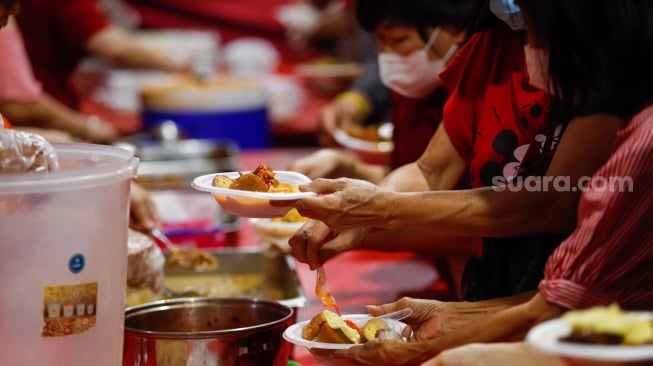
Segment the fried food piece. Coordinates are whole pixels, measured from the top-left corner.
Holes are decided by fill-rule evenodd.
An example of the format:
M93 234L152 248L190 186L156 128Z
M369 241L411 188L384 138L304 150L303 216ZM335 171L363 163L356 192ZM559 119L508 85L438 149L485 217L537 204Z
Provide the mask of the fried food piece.
M326 343L351 344L357 344L361 343L361 337L358 330L351 327L338 315L328 310L324 310L312 318L310 322L302 329L302 338L309 340Z
M383 319L377 318L372 318L364 324L361 331L361 335L364 341L364 342L371 341L375 339L379 336L379 332L386 328L386 325Z
M247 173L235 179L229 188L234 189L250 191L259 192L268 192L269 188L265 181L260 177L252 173Z
M230 178L224 175L215 175L213 181L212 180L212 185L217 187L224 188L229 188L234 181Z

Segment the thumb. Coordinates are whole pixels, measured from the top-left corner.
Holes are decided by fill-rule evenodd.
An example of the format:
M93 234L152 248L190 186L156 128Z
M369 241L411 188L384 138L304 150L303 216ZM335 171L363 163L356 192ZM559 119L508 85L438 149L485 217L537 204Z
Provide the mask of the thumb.
M367 305L366 307L368 311L369 314L373 316L378 316L382 315L398 310L397 304L395 301L391 303L380 305Z

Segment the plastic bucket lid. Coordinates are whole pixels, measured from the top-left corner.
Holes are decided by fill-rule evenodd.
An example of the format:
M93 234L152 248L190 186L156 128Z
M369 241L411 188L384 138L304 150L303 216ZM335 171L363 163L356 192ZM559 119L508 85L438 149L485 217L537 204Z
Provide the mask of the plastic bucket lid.
M105 184L132 178L136 173L139 159L134 157L132 152L119 147L80 143L71 143L67 144L52 144L59 158L61 170L44 174L11 174L3 175L0 181L0 195L22 194L64 191Z

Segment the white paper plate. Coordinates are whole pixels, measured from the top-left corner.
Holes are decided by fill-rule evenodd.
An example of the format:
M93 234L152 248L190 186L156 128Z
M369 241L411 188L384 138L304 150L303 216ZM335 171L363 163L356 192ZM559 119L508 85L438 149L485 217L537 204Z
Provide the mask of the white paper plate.
M300 199L315 196L315 192L301 192L289 193L281 192L277 193L271 192L256 192L216 187L212 185L213 179L216 175L224 175L232 179L236 178L242 173L248 173L248 171L241 172L229 172L209 174L197 177L192 181L192 187L197 190L210 193L220 205L224 211L233 215L245 217L265 218L282 217L293 207L276 207L270 205L270 201L278 201ZM294 185L309 183L311 180L304 175L296 172L284 171L274 171L276 179L282 183Z
M287 328L283 334L284 339L292 343L306 347L313 350L321 350L325 351L330 350L341 350L350 348L358 344L345 344L327 343L310 341L302 338L302 330L311 320L307 320L295 324ZM360 327L373 317L368 314L352 314L348 315L344 315L341 317L352 321ZM398 334L401 334L406 324L400 321L389 319L384 319L387 326Z
M306 221L298 222L287 222L275 221L271 219L265 218L250 218L249 220L252 225L259 233L274 236L283 236L281 237L289 236L296 232Z
M588 360L625 362L653 360L653 345L630 346L624 345L597 345L583 344L560 341L560 339L569 335L571 331L570 325L561 318L557 318L539 324L531 329L527 336L527 342L532 346L542 352L554 354L568 358ZM653 319L653 313L643 313L641 315L647 319Z

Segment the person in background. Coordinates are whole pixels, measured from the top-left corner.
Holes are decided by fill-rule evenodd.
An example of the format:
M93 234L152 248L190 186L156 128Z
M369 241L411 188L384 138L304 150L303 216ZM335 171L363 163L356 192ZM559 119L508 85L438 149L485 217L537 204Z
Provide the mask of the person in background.
M110 22L95 0L69 0L64 4L47 0L21 0L21 11L17 18L19 26L22 32L27 52L37 80L41 82L44 90L62 103L75 110L79 110L80 102L79 97L70 80L81 58L92 55L108 61L117 66L133 68L148 68L171 72L189 71L190 65L180 64L168 55L141 45L136 39L131 31Z
M640 45L653 43L653 25L648 21L653 15L653 3L646 0L625 0L618 2L607 0L579 0L572 2L561 0L522 0L510 6L520 7L529 31L525 48L531 82L560 99L559 109L570 112L569 128L582 121L594 121L604 124L605 130L617 125L608 159L587 179L578 180L581 196L577 208L576 229L562 242L548 259L537 290L513 296L475 302L444 302L404 298L393 303L368 308L371 314L376 315L407 307L413 309L413 315L405 320L413 329L414 342L377 341L335 353L357 364L407 365L420 363L448 349L476 342L507 342L521 340L532 326L559 316L570 309L584 309L616 303L625 310L650 310L653 306L653 268L649 265L653 259L653 228L650 224L653 190L650 177L653 172L653 89L649 88L653 80L653 50ZM409 207L416 216L404 216L402 212L386 217L391 223L397 218L422 221L417 225L424 225L431 219L417 212L428 205L428 194L407 194L377 191L372 194L395 211L403 211L400 207ZM565 144L566 134L559 144Z
M71 141L76 138L95 143L112 143L119 137L118 133L111 123L102 122L97 116L86 116L67 107L43 91L41 85L34 77L32 68L26 54L22 37L12 17L7 27L0 31L0 53L13 56L4 60L0 64L0 111L19 129L30 128L32 132L40 133L51 141Z
M380 182L391 170L415 161L421 156L442 119L442 110L448 94L438 76L452 57L465 37L461 28L468 14L468 2L452 1L417 1L407 4L394 0L357 0L356 13L359 24L368 32L375 34L380 52L378 56L375 79L391 90L391 120L394 126L392 139L395 147L392 154L391 164L387 166L365 163L340 150L324 149L294 162L288 169L305 174L313 179L321 177L335 178L342 177L364 179L374 183ZM429 249L436 253L436 266L444 275L453 294L458 292L462 270L465 261L476 252L476 240L452 238L450 242L441 237L432 238L420 232L421 242L417 249L424 254L429 254ZM366 100L354 90L340 96L335 105L349 111L367 104ZM361 247L379 248L384 247L391 250L407 250L412 248L408 245L384 244L389 242L386 235L377 237L369 236ZM452 181L453 185L441 189L455 189L458 182ZM448 253L445 248L456 248ZM354 107L348 110L348 103ZM443 242L437 245L433 242Z
M339 94L330 101L319 113L320 129L318 136L319 145L327 147L338 145L332 136L337 128L345 130L353 127L377 124L381 121L388 121L391 103L391 90L382 83L379 72L378 54L367 60L363 66L363 70L361 74L353 83L349 90Z

